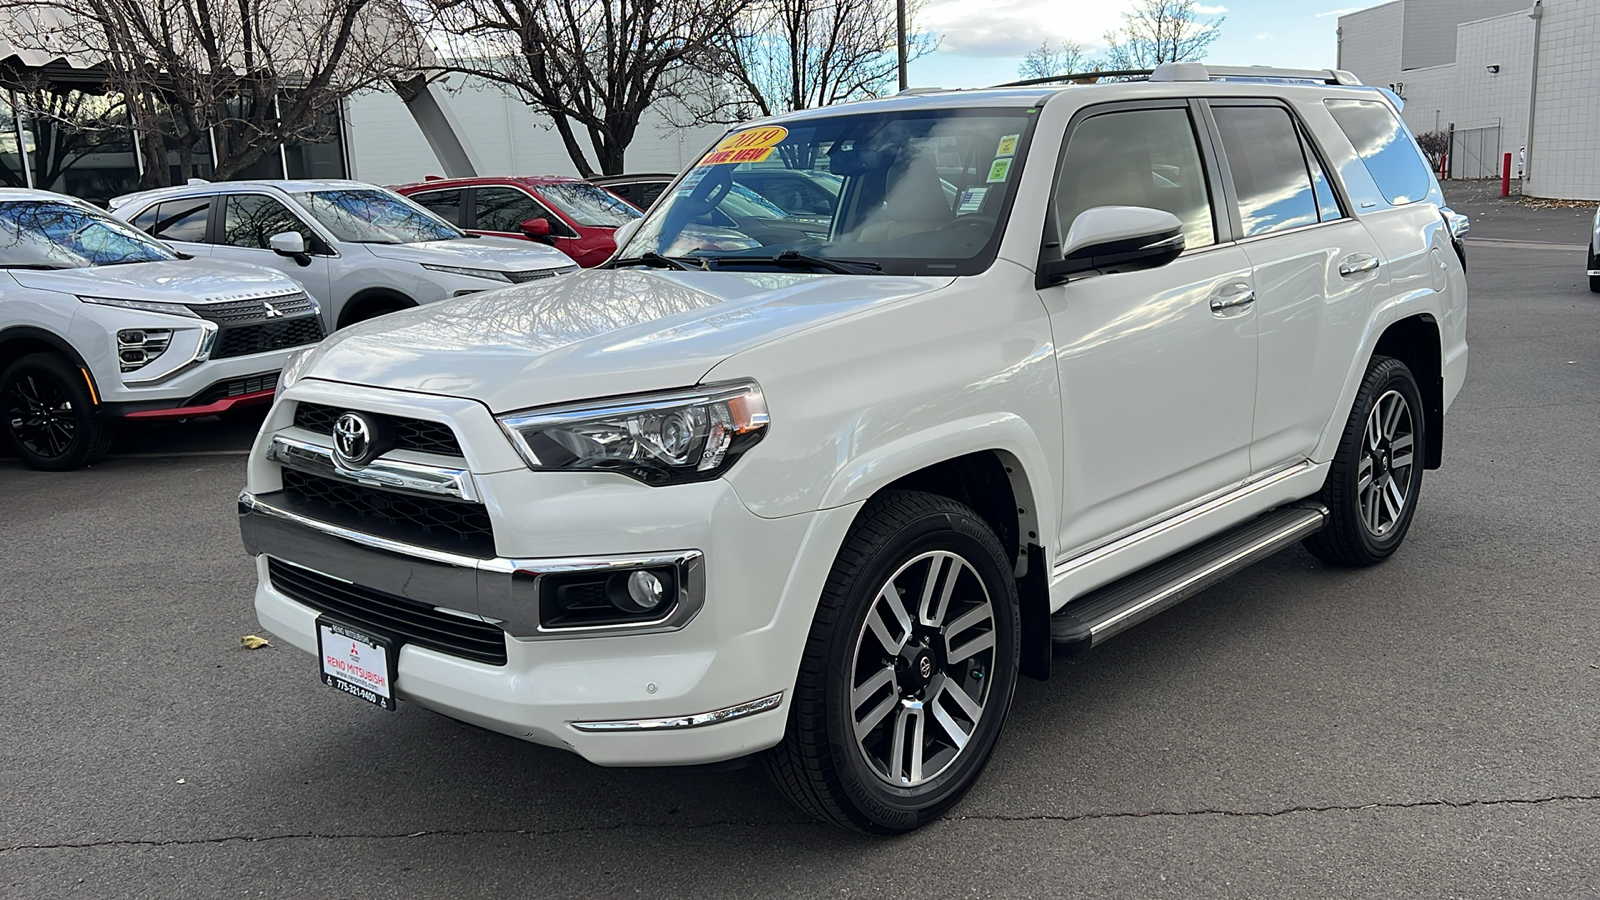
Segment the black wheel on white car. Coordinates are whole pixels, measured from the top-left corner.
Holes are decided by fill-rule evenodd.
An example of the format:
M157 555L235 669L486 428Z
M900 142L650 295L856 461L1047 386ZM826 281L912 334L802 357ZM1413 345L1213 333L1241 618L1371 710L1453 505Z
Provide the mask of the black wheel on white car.
M798 673L785 740L768 753L768 768L776 784L797 806L821 820L865 833L888 834L909 831L942 814L972 786L990 757L1009 708L1017 678L1020 638L1017 594L1008 559L992 529L970 508L942 496L893 490L869 501L839 552L819 604Z
M1327 562L1352 567L1366 567L1385 560L1397 550L1411 525L1420 492L1427 435L1420 392L1411 370L1400 360L1376 355L1369 364L1319 499L1330 509L1330 518L1325 528L1303 542L1310 553Z
M67 471L99 461L109 449L113 432L96 414L94 399L82 372L54 353L35 353L16 360L0 375L0 431L9 449L32 468L50 471Z
M1600 276L1594 275L1589 275L1589 287L1591 292L1600 293Z

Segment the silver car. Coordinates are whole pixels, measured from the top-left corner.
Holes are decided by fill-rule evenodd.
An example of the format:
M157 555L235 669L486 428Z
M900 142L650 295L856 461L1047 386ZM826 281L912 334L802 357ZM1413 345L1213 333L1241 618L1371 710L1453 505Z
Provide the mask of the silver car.
M469 235L428 210L385 188L346 180L279 180L214 183L200 182L117 197L111 202L112 214L188 253L273 267L296 279L320 303L327 328L339 328L385 313L505 285L542 279L577 271L574 261L555 249L538 244Z

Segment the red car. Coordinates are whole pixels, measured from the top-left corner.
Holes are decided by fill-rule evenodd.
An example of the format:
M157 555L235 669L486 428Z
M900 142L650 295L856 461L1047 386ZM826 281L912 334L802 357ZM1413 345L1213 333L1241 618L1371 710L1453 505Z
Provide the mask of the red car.
M419 183L398 186L393 189L471 233L544 242L561 250L585 268L604 262L615 251L614 229L643 215L639 210L606 191L581 179L559 176L514 176L510 177L432 178Z

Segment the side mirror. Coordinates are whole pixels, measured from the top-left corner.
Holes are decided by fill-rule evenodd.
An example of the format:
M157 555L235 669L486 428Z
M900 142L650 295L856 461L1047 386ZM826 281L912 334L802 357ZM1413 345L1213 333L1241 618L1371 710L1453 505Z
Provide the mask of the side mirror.
M548 220L541 218L532 218L521 222L519 227L523 234L533 241L545 243L552 243L551 226Z
M1092 271L1109 273L1134 271L1162 266L1177 258L1185 247L1182 222L1170 212L1142 207L1104 206L1084 210L1072 223L1062 244L1062 253L1060 259L1048 259L1042 264L1037 281L1041 287L1062 282L1074 275Z
M275 234L269 238L269 246L275 252L281 255L294 257L305 256L307 252L306 244L302 235L297 232L288 231Z
M617 248L619 249L628 243L639 228L642 218L634 218L615 229L613 233L613 239Z

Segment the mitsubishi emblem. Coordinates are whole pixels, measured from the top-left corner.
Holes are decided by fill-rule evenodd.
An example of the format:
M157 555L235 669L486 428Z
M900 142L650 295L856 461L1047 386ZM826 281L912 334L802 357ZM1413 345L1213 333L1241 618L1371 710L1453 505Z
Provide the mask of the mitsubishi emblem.
M272 318L283 317L285 314L271 303L263 300L263 304L266 318Z

